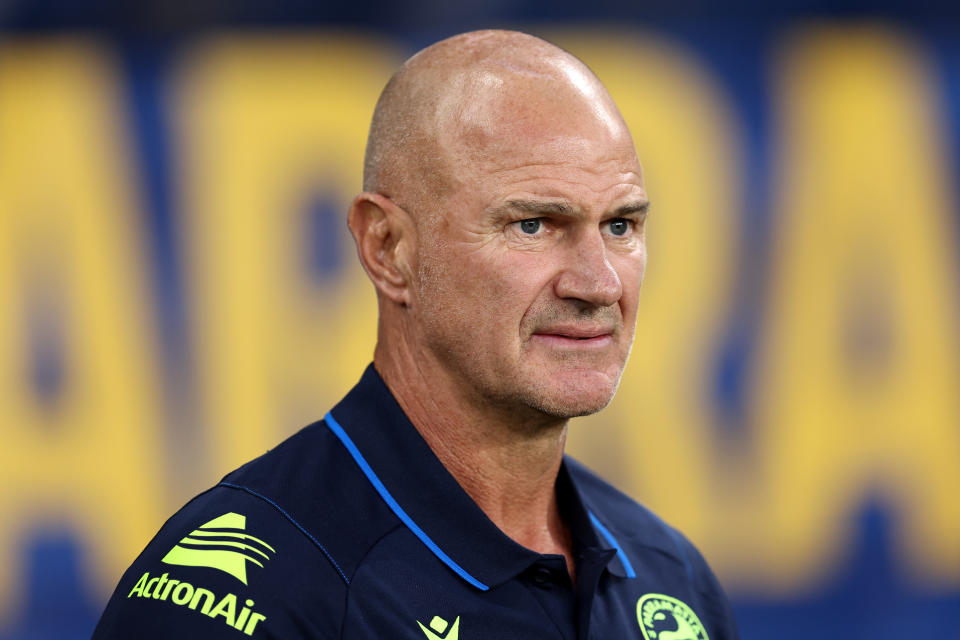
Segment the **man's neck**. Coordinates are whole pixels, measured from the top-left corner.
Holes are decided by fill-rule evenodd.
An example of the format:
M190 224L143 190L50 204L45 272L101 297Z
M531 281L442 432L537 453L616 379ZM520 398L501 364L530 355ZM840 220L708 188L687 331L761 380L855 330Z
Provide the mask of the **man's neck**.
M378 345L374 361L375 367L410 420L445 467L480 508L507 536L522 545L541 553L564 554L570 574L574 575L573 550L569 530L560 515L555 488L557 475L561 464L566 434L566 420L539 418L534 425L519 412L511 414L493 407L484 410L481 403L464 402L462 393L444 372L409 367L413 354L392 353Z

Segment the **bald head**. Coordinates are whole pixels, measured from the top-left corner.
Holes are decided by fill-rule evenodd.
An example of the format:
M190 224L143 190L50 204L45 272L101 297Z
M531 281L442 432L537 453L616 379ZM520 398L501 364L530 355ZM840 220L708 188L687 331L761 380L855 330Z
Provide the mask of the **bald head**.
M430 396L433 408L448 406L483 415L497 422L567 418L595 411L610 401L629 353L646 254L643 226L647 202L640 164L627 127L605 88L582 62L556 46L526 34L501 30L462 34L429 47L408 60L387 85L376 108L367 149L364 189L354 200L347 218L364 268L377 289L379 316L375 365L402 402Z
M598 135L612 138L630 137L618 111L604 87L584 63L559 47L527 34L509 31L476 31L455 36L424 49L409 59L387 84L376 106L367 146L364 170L364 191L383 193L416 212L457 187L457 181L470 178L457 169L477 163L498 152L501 143L514 145L526 139L537 145L564 137L566 131L594 126Z

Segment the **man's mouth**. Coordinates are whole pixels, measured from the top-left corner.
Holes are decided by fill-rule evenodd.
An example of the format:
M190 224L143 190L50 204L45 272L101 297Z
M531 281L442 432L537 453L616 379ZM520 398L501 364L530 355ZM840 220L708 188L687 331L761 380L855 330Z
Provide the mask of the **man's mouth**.
M572 326L568 327L551 327L537 330L533 333L532 338L558 346L570 346L574 345L591 346L605 346L613 341L613 329L606 327L583 327Z

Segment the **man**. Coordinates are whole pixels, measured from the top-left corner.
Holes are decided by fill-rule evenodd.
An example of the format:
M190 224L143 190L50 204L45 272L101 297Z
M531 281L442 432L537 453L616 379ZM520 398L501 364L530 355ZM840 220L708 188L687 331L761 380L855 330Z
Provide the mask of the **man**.
M379 301L378 340L372 365L355 388L323 419L225 478L170 519L121 580L94 637L209 637L470 639L475 638L629 638L695 640L736 638L736 630L724 595L703 559L685 539L644 509L562 455L568 419L604 408L614 393L630 350L645 260L644 224L648 203L632 139L609 94L582 62L552 45L521 32L488 31L463 34L435 44L411 58L387 84L375 111L367 149L363 191L350 206L349 225Z

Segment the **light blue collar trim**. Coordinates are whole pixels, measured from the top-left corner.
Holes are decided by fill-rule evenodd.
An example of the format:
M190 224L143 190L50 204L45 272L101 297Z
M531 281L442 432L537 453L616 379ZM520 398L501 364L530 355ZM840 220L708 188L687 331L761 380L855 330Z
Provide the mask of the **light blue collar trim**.
M625 571L627 578L635 578L636 574L629 560L619 544L613 536L595 516L592 512L588 511L588 515L592 523L605 539L610 546L616 549L617 556L621 563Z
M490 588L478 580L466 571L445 553L410 517L395 500L370 466L352 440L337 421L333 417L329 411L324 418L325 423L347 449L366 477L393 512L420 541L440 560L465 580L480 590L486 591ZM607 532L608 539L612 541Z

